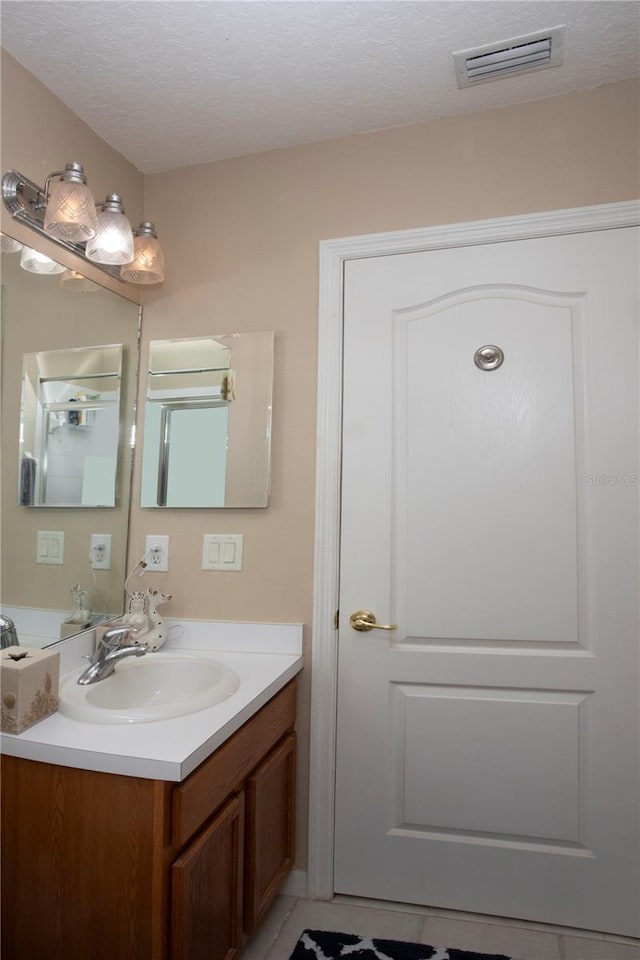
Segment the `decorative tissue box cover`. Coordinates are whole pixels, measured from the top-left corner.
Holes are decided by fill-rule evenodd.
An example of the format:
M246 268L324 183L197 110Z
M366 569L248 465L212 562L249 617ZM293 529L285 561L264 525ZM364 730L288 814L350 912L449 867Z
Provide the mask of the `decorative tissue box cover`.
M64 639L77 634L85 630L90 628L93 621L90 619L83 623L73 622L67 619L61 622L59 631L60 633L60 639Z
M60 652L42 649L13 646L0 650L1 731L11 733L20 733L35 723L58 710L58 700Z

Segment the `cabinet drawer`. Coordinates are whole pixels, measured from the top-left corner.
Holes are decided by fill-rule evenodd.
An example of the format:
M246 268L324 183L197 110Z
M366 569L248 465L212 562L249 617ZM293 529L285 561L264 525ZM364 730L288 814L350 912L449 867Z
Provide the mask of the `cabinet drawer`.
M174 849L178 849L190 839L231 793L242 788L247 777L266 755L294 725L296 704L296 681L293 680L271 700L225 743L182 784L174 789L172 808L172 841Z

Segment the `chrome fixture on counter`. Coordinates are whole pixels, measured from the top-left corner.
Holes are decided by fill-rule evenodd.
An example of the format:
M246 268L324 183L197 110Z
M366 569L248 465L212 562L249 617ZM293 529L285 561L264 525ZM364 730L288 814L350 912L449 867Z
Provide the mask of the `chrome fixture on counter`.
M15 646L19 645L15 625L11 618L0 613L0 648L4 649L11 646Z
M130 636L130 626L118 626L106 631L96 645L96 649L87 668L78 679L77 684L86 685L97 682L111 675L117 663L122 659L132 656L140 657L146 654L147 648L143 645L134 645L122 646L121 642Z

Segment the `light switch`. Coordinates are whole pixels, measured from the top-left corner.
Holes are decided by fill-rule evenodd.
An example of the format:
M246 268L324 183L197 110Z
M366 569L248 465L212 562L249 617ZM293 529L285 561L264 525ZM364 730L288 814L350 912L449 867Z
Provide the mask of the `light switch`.
M243 535L221 534L205 534L203 538L202 559L202 570L215 570L238 571L242 570L243 552Z
M37 531L37 563L62 565L64 562L64 531Z

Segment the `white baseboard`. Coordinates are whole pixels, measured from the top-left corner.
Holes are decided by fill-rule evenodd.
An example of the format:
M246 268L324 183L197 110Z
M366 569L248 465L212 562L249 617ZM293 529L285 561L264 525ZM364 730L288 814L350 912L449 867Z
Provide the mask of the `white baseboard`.
M307 871L294 869L290 872L279 893L283 895L307 898L308 881Z

